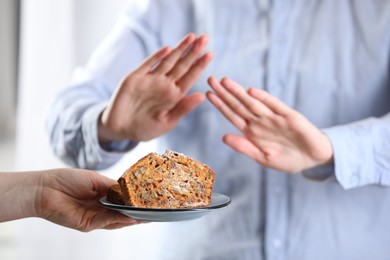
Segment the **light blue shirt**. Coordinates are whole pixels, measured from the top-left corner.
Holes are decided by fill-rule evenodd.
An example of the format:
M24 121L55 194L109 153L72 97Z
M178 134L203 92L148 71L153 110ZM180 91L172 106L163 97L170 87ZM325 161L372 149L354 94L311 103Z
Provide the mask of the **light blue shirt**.
M187 32L208 33L210 43L208 49L216 56L191 91L207 92L206 78L211 75L218 77L229 76L246 87L255 86L266 90L303 114L330 138L334 151L334 165L307 171L302 174L291 175L264 168L248 158L237 153L222 143L222 134L238 131L207 101L184 118L174 131L162 137L158 152L170 149L189 155L209 165L216 173L214 191L231 196L232 202L229 207L193 221L169 224L161 245L161 254L155 259L301 259L390 259L390 149L390 82L389 78L390 38L390 2L386 0L289 0L152 0L130 5L111 33L96 51L87 64L75 72L72 84L61 92L53 103L52 111L47 120L53 148L57 155L72 165L85 168L100 169L109 167L136 144L129 142L113 144L112 151L104 151L98 144L96 128L98 116L122 78L141 63L143 59L164 45L175 45Z

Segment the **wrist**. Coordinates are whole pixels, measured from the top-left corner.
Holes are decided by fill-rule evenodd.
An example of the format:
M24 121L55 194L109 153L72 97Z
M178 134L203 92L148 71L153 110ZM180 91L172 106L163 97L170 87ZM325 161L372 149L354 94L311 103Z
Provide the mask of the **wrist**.
M331 143L327 136L325 134L321 134L323 138L320 139L321 141L318 146L319 148L317 152L313 153L312 162L312 164L307 167L306 166L306 170L312 168L326 166L333 165L334 161L333 152L333 148Z
M41 206L42 204L42 197L43 184L43 180L45 172L43 171L37 171L35 172L31 172L21 173L22 181L19 185L20 190L19 193L20 207L25 217L39 217L40 213L42 210Z
M137 146L138 142L138 141L131 140L127 138L120 138L119 134L111 130L111 128L106 126L103 119L103 111L98 118L98 120L97 135L99 144L102 149L109 152L115 151L116 152L124 152L129 150Z
M1 181L0 190L2 191L0 211L0 221L5 221L29 217L38 216L39 206L40 205L38 200L40 196L38 190L40 189L39 184L39 180L42 174L38 172L25 172L21 173L15 172L13 173L7 173L1 174Z
M127 139L121 138L120 139L120 134L119 134L111 129L105 122L106 120L103 119L104 115L104 111L99 115L98 120L97 135L99 143L102 147L109 146L111 142L119 141L123 141Z
M302 174L307 178L314 180L321 181L327 179L334 174L334 163L333 148L330 141L326 135L324 135L322 141L319 147L321 147L317 154L319 155L313 158L313 164L306 168L302 170Z

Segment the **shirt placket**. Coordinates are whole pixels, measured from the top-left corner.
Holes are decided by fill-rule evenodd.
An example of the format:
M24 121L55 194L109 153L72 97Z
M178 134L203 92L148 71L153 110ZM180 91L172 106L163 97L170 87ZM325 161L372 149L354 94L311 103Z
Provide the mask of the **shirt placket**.
M264 251L266 260L286 259L287 247L287 235L289 219L288 204L289 200L288 175L271 170L266 170L266 205L265 238ZM269 38L269 46L266 65L267 71L265 81L265 90L271 94L283 100L284 88L285 87L283 74L283 65L286 61L286 49L287 31L286 19L288 12L289 5L291 1L285 0L274 0L270 2L268 30Z

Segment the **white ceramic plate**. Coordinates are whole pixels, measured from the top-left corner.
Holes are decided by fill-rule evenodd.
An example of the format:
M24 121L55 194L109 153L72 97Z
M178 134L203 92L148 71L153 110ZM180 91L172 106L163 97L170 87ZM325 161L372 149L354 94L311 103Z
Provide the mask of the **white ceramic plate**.
M211 201L209 206L200 208L190 208L170 209L148 208L142 208L122 205L114 204L108 201L106 197L101 197L100 202L106 207L118 211L125 215L137 220L141 220L151 222L167 222L184 221L199 218L215 210L225 207L229 205L231 201L229 197L225 195L216 193L212 193Z

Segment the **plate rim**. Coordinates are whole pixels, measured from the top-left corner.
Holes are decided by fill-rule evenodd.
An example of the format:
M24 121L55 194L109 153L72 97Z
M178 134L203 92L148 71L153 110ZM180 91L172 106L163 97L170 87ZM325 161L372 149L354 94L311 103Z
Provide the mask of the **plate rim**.
M215 205L208 206L204 207L194 208L146 208L129 206L117 204L112 203L107 200L107 196L104 196L99 199L100 203L106 207L112 209L118 210L137 211L159 212L183 212L200 211L204 211L222 208L227 206L231 203L231 199L229 196L222 194L213 192L211 198L213 198L213 196L221 196L222 198L226 200L222 203Z

